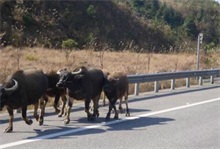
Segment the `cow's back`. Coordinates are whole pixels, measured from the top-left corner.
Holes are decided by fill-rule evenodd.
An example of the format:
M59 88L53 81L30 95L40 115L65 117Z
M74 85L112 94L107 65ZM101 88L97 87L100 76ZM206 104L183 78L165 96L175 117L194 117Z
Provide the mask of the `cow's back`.
M88 69L87 73L86 84L83 85L85 85L84 88L85 86L89 91L90 89L90 91L92 98L98 96L96 95L100 95L102 90L102 88L104 84L104 76L103 72L99 69ZM87 88L86 85L87 85L88 85Z
M51 71L51 72L46 73L46 76L48 80L48 88L56 88L56 85L59 80L59 76L55 71Z
M11 79L15 79L18 83L19 89L18 87L19 96L24 100L25 104L32 104L37 102L39 98L41 98L45 93L48 85L48 81L46 77L42 71L37 69L27 69L25 70L20 70L16 72L16 73L12 75Z
M114 72L113 74L109 75L109 78L117 79L118 80L117 87L117 92L119 93L117 93L119 97L121 97L126 93L128 92L129 87L128 83L128 79L125 73L121 72Z

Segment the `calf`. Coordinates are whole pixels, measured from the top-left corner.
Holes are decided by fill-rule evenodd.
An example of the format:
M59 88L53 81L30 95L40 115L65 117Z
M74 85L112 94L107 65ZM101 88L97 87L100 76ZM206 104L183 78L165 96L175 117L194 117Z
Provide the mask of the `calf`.
M126 107L126 116L130 116L128 105L128 88L129 90L128 80L127 76L124 73L120 72L116 72L112 74L111 74L106 78L104 88L103 87L106 97L108 98L109 102L109 110L107 114L106 119L109 119L110 117L111 112L112 108L114 109L115 113L115 119L118 119L118 113L115 105L118 99L120 100L119 103L119 109L121 113L122 111L122 99L124 95Z

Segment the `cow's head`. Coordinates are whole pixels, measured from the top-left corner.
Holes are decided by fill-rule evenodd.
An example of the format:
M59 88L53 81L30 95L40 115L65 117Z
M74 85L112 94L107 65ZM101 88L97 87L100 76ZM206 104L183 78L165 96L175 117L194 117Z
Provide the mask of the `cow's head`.
M70 72L65 69L57 71L57 74L59 74L60 78L57 84L55 85L58 87L67 87L65 86L69 83L72 83L72 79L74 75L79 74L83 71L80 69L78 71Z
M115 90L118 83L118 80L120 79L108 78L110 79L106 79L104 84L104 88L103 88L105 92L108 92L109 93Z
M14 79L10 80L12 81L7 82L4 86L2 85L0 85L0 110L2 110L2 109L5 105L6 102L9 97L18 87L18 82Z

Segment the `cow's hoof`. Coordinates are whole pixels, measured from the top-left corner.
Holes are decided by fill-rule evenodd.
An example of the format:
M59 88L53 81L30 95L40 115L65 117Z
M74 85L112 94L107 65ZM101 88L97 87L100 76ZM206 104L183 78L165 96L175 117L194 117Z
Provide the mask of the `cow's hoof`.
M123 112L124 114L124 109L121 107L120 106L118 111L122 114Z
M95 121L97 117L95 116L97 115L95 115L91 117L90 120L91 121Z
M40 120L39 122L39 126L42 126L43 124L43 120Z
M63 113L60 113L59 112L58 117L62 117Z
M96 117L94 118L98 117L97 118L99 117L99 113L93 113L92 117Z
M114 119L118 119L119 117L120 116L116 115L115 114Z
M110 120L110 117L107 117L104 119L109 120Z
M55 109L55 113L60 113L60 110L59 109Z
M39 121L39 115L37 114L38 115L34 115L34 118L37 120L35 121Z
M87 119L88 121L92 121L94 118L95 117L97 116L94 114L89 114L91 113L87 114Z
M64 120L64 122L65 126L67 123L68 125L70 121L71 120L68 119Z
M33 122L30 118L27 122L26 120L26 124L31 125Z
M90 121L95 121L96 120L96 116L95 115L93 116L87 117L87 120Z
M109 120L110 118L110 114L107 114L106 116L106 120Z
M9 133L13 131L13 127L9 127L11 126L7 127L4 131L4 133Z

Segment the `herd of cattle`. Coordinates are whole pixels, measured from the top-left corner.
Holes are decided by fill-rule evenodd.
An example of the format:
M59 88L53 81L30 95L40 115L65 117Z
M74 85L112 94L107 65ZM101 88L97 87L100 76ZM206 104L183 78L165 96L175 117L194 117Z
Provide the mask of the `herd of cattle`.
M104 73L101 69L89 68L83 66L77 68L73 71L69 71L65 69L60 70L56 72L52 71L48 73L44 73L43 71L36 68L27 69L23 70L19 70L7 77L3 84L0 84L0 111L5 106L9 114L9 126L3 131L8 133L13 131L13 110L16 109L21 108L22 117L26 124L30 125L34 122L32 120L27 118L27 113L26 115L28 105L34 105L34 118L39 122L39 126L43 124L44 120L45 107L47 103L49 97L55 97L54 104L55 111L57 112L59 117L65 115L64 123L67 124L70 122L70 114L72 105L74 100L84 100L85 104L85 110L87 117L89 121L94 120L99 116L99 101L102 90L104 92L109 101L109 110L105 118L109 120L112 109L114 109L115 117L113 118L118 119L118 113L115 104L119 98L119 110L122 111L122 98L125 97L126 109L126 116L130 116L128 105L128 80L125 74L120 72L116 72L111 74L107 73ZM58 104L60 97L62 100L62 105L60 111L58 108ZM91 99L93 101L93 105L91 108L90 106ZM38 106L40 106L40 112L38 115Z

